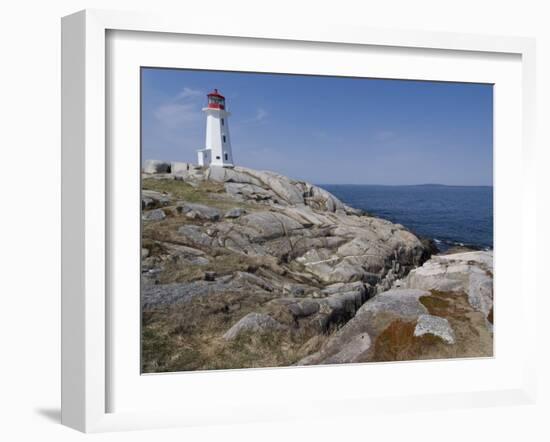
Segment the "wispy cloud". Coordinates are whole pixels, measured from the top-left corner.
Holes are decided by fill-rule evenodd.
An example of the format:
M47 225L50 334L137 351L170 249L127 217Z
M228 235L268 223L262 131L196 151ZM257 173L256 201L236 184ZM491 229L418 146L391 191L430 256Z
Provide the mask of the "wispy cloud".
M265 119L269 114L268 113L265 109L261 108L259 108L256 113L255 118L256 121L261 121Z
M154 114L155 118L166 125L172 127L181 123L197 121L200 114L200 109L193 104L187 104L167 103L169 104L164 104L155 109Z
M204 94L202 91L185 87L180 92L170 99L156 107L153 111L154 117L165 126L170 127L174 127L188 123L194 123L201 119L201 105Z
M184 87L182 91L176 95L175 99L178 100L185 100L191 98L202 97L205 95L203 91L186 87Z
M258 108L254 116L250 118L243 120L244 123L251 123L264 121L269 115L269 114L266 110L262 108Z

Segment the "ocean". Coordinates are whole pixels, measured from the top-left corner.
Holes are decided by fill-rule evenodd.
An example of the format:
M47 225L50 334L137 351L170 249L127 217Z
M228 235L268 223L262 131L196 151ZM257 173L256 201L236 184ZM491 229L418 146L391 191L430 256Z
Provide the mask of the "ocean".
M485 186L453 186L431 185L401 186L366 185L319 185L350 206L364 210L370 214L401 224L418 235L433 239L441 251L457 245L486 249L493 249L493 187Z

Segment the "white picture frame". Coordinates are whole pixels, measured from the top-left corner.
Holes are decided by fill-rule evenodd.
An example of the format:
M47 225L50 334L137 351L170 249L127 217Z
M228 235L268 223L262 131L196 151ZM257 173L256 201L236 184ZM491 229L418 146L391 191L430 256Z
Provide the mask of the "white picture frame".
M530 172L534 159L535 48L533 39L408 31L393 31L313 24L297 27L288 24L239 21L213 22L210 17L167 17L133 13L87 10L62 18L62 378L62 423L85 432L209 424L213 422L250 422L274 419L320 417L330 414L367 414L376 409L390 411L532 403L535 396L535 370L534 325L536 299L535 280L526 277L528 256L534 256L535 238L535 177ZM521 200L519 253L521 253L520 290L523 315L515 320L520 321L525 344L520 357L521 375L500 388L478 389L453 393L432 391L426 394L414 393L371 397L360 392L355 396L335 393L327 400L312 398L308 407L292 405L292 398L286 407L275 401L271 407L253 402L252 396L244 395L233 403L234 408L224 414L220 408L208 415L199 406L193 414L188 410L174 408L113 411L108 403L112 386L109 374L113 358L109 338L113 318L108 297L109 279L109 246L114 231L108 228L111 209L110 203L108 135L105 124L109 116L107 95L109 91L107 73L108 55L107 34L112 31L153 33L169 36L212 36L284 43L286 47L303 43L333 45L340 47L375 47L382 51L390 48L435 50L441 53L469 53L480 59L493 53L517 57L521 67L520 115L522 121L515 121L520 144L515 152L521 159L523 169L512 177L523 182L519 195ZM272 370L250 370L249 379L258 387L274 372L289 382L302 375L296 369ZM246 370L237 375L222 371L205 379L209 383L246 382ZM321 367L324 379L335 383L340 367ZM348 369L356 375L366 366L357 365ZM163 375L163 383L170 387L168 377L177 375ZM339 407L322 406L336 400ZM495 259L498 263L500 252L496 249ZM465 368L468 361L456 361ZM499 275L496 271L497 295ZM411 371L419 368L410 363Z

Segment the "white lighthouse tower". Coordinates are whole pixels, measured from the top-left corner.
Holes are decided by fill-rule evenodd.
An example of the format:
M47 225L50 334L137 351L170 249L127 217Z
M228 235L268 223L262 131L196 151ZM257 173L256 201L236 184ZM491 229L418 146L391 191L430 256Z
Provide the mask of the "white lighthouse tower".
M202 166L211 166L234 167L230 138L228 120L230 113L226 111L225 101L225 97L220 94L216 88L214 91L208 94L208 106L202 109L206 114L206 135L205 148L198 151L198 164Z

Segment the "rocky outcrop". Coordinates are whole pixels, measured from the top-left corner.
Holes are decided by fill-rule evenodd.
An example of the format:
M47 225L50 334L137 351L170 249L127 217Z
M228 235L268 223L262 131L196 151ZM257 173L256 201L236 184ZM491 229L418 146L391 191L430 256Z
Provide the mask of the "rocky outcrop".
M224 183L226 192L242 200L269 201L276 204L296 206L305 205L321 211L333 212L340 210L352 214L360 214L361 212L344 204L331 194L323 189L305 182L291 179L285 176L268 171L259 171L242 167L226 168L212 166L206 170L201 179Z
M172 240L187 242L191 245L215 248L224 248L234 253L250 256L275 256L284 266L287 272L300 282L305 280L315 285L322 285L363 281L372 292L389 288L395 279L405 275L410 269L421 264L427 257L426 249L418 238L401 226L369 216L347 206L328 192L316 186L276 174L237 167L231 168L211 167L207 169L192 169L195 175L182 178L181 172L192 170L180 165L176 174L161 177L165 180L172 180L171 186L177 186L176 178L198 188L209 182L222 183L231 190L216 194L217 200L212 203L181 201L175 193L166 192L161 196L153 189L148 189L143 198L155 198L153 205L146 201L144 220L160 220L159 212L149 215L146 208L161 205L174 204L176 212L191 220L207 222L193 225L183 222L170 235ZM217 207L235 205L225 213ZM231 186L239 186L238 192Z
M486 317L491 313L493 306L493 251L474 251L470 252L435 256L420 267L411 271L405 279L396 283L397 286L455 293L466 293L470 304L475 310L481 311Z
M362 283L358 282L350 284L337 284L329 286L317 292L312 292L310 296L290 297L285 296L271 300L264 308L289 326L293 326L316 333L326 333L352 318L360 307L368 298L369 294Z
M353 318L327 340L319 351L304 358L297 363L301 365L417 359L492 356L492 252L473 252L463 254L435 256L420 267L411 271L404 280L395 282L395 288L378 294L364 303ZM486 313L491 305L491 314Z
M492 344L492 257L482 252L430 257L430 247L402 226L369 215L348 206L320 187L274 173L243 168L202 168L186 163L171 163L169 169L153 161L144 168L142 202L143 217L142 258L142 304L146 318L153 322L145 325L145 331L155 336L170 323L168 334L182 353L191 346L205 345L204 360L197 367L224 366L225 362L212 360L215 356L209 346L215 346L227 361L241 354L248 365L263 366L274 364L273 356L284 365L375 361L488 354ZM195 362L171 354L163 364L179 370L197 366ZM278 345L276 349L261 346Z

